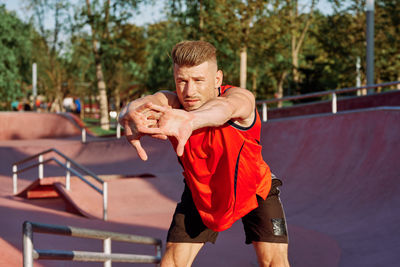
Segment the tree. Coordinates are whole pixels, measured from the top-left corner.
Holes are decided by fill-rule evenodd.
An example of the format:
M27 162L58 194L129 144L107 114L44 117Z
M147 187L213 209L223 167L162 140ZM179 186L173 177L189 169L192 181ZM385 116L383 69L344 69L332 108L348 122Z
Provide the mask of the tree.
M105 78L110 89L109 92L109 97L114 100L115 109L119 112L119 107L122 100L121 97L126 99L128 96L126 90L135 84L142 94L145 88L146 66L147 56L145 35L146 33L144 28L129 24L120 25L116 24L111 29L109 37L103 42L103 54L102 56L104 60Z
M100 110L100 123L102 129L109 130L108 104L106 88L102 66L102 62L99 50L100 42L105 38L108 33L109 14L110 6L110 0L105 1L103 9L104 13L104 18L102 18L102 25L99 32L97 27L99 22L95 21L95 17L101 17L101 13L96 14L92 13L92 9L90 1L86 0L86 10L88 18L88 22L90 26L91 30L91 36L94 59L96 69L97 87L99 92Z
M236 15L239 20L240 52L240 87L247 88L247 52L249 44L250 35L250 31L255 22L255 17L257 13L263 15L264 15L264 10L269 1L248 0L245 2L239 1L237 4L237 13Z
M66 48L67 41L65 37L70 33L68 28L70 17L69 12L70 6L67 1L59 0L27 0L27 4L29 9L33 10L33 16L32 18L40 33L34 36L33 46L36 52L32 56L32 60L38 64L38 86L39 92L45 94L50 102L52 102L52 111L59 111L63 110L62 101L65 96L69 91L69 87L64 85L67 83L69 73L66 70L66 63L61 54ZM53 16L54 24L47 29L44 25L45 17ZM64 39L59 36L63 35Z
M300 82L299 67L299 54L303 45L306 35L312 22L314 9L316 2L315 0L312 0L309 13L306 15L299 13L299 9L298 0L286 0L286 4L288 9L288 17L290 30L291 40L291 47L292 63L293 67L292 72L293 76L293 80L296 86Z
M284 84L287 76L290 72L291 67L290 52L290 36L288 28L282 21L284 14L284 9L280 8L280 3L274 1L274 4L268 9L262 15L258 16L250 32L249 52L249 56L250 63L249 70L252 74L252 90L258 97L267 98L276 96L276 92L283 92Z
M400 81L400 7L397 0L376 0L375 21L375 59L376 79L377 83L389 81ZM397 89L400 89L400 85L397 85Z
M116 0L115 1L107 0L102 1L98 0L90 1L91 0L86 0L86 4L83 8L82 6L80 15L82 20L81 29L83 29L85 25L89 25L91 32L90 38L92 45L92 53L94 60L96 71L97 89L98 89L100 105L100 121L102 129L109 129L108 107L107 88L105 80L104 67L103 63L105 58L101 56L106 53L104 50L108 47L103 45L111 40L110 28L116 25L120 26L126 24L130 18L131 19L140 2L145 2L138 0L132 0L128 1Z
M11 101L17 100L23 96L23 90L27 90L31 82L31 61L29 56L31 49L31 40L32 28L18 19L14 13L9 12L5 9L4 5L0 5L0 98L0 102L5 103L6 107L10 108Z
M244 1L238 0L232 1L220 0L208 1L210 0L194 1L172 0L170 5L172 10L171 13L183 27L189 28L186 35L190 39L202 39L207 40L214 44L219 52L219 58L224 69L231 75L236 72L234 63L239 62L240 69L239 79L231 79L240 81L240 86L246 88L247 86L247 50L249 45L250 31L254 24L256 15L262 15L267 6L269 1L265 0L248 0Z
M175 86L173 76L172 60L170 56L170 52L175 44L182 40L186 39L185 34L181 29L178 22L170 20L164 22L160 22L149 26L147 30L147 35L146 52L147 56L146 65L146 88L152 93L161 89L174 90Z
M78 96L85 103L88 99L90 112L94 112L93 108L94 108L92 101L98 93L97 93L95 81L96 81L95 72L95 67L93 63L92 52L92 45L90 41L90 36L86 33L76 33L70 37L70 46L64 54L65 61L64 61L68 76L68 89L73 95ZM81 111L81 116L85 117L85 110L83 107Z

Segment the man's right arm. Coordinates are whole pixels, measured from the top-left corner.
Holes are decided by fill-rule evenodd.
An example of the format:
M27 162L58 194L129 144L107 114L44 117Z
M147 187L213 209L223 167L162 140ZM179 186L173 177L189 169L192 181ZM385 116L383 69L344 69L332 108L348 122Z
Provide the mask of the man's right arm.
M147 155L145 151L141 146L140 139L144 134L137 130L144 127L150 127L156 124L156 118L152 118L153 112L147 107L150 103L166 107L179 108L180 104L176 94L172 92L168 91L161 91L154 94L143 97L130 102L121 110L119 117L119 123L123 126L125 130L125 134L127 139L136 150L139 156L143 160L147 160ZM166 139L166 136L160 135L153 135L153 137L164 139Z
M164 106L164 107L169 106L173 108L179 108L180 105L176 93L169 91L160 91L152 95L148 95L137 99L130 102L121 110L119 117L120 124L126 114L136 109L140 106L146 103L152 103L157 105Z

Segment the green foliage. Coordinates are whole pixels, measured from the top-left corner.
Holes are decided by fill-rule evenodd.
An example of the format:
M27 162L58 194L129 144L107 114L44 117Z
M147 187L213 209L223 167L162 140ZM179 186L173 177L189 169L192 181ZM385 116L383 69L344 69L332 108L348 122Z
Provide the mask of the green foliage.
M224 82L239 86L240 48L247 47L247 87L253 91L259 99L272 98L282 86L284 95L301 94L330 89L355 86L357 57L361 60L361 81L365 85L365 1L357 0L342 1L330 0L334 13L326 14L315 11L298 55L298 67L293 60L293 38L298 42L310 16L309 11L303 7L295 8L302 2L308 5L312 1L282 0L194 0L173 0L165 1L168 16L166 20L143 26L133 25L131 18L137 15L137 6L150 4L152 1L132 1L112 0L109 6L105 0L91 0L92 16L88 18L86 1L79 1L74 4L64 0L27 0L35 12L30 24L24 24L13 14L0 7L0 94L1 102L9 102L27 94L31 80L31 62L38 62L38 90L50 99L61 98L68 93L82 97L97 95L95 60L101 61L109 99L127 101L162 89L175 90L170 53L172 48L177 42L187 39L204 39L215 45L218 51L218 65L224 72ZM396 0L375 0L375 66L376 82L400 80L400 6ZM45 29L41 23L49 15L59 14L53 29ZM94 58L92 36L98 41L99 59ZM89 22L93 22L94 32L88 28ZM295 79L294 71L298 71L299 80Z
M147 41L146 52L147 56L146 69L146 80L145 85L150 94L160 89L175 90L175 86L173 78L172 59L171 61L170 53L173 47L176 43L186 39L177 23L173 22L161 22L149 26L147 30Z
M0 96L1 102L9 103L12 101L17 99L23 95L23 88L26 89L31 82L30 74L31 72L31 61L29 56L31 52L31 29L30 25L24 23L18 19L14 13L9 12L5 9L4 5L0 5Z
M375 67L378 71L376 77L376 81L391 81L400 80L400 6L397 0L380 0L376 2L375 19L376 23L375 32L376 39L375 40L375 55L376 65Z

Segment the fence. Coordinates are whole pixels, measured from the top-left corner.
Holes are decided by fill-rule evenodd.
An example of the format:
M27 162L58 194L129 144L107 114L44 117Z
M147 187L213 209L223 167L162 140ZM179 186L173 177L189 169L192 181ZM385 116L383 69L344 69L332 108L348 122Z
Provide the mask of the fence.
M264 100L259 100L255 103L262 106L262 119L265 123L267 120L267 104L277 103L285 101L289 101L310 98L319 97L329 95L333 96L331 98L332 113L337 113L337 95L345 93L353 92L365 89L369 90L374 89L381 87L387 87L395 85L400 84L400 80L395 82L392 82L377 84L366 86L358 87L354 87L339 89L312 93L295 96L290 96L281 98Z
M48 163L52 161L56 162L58 165L66 170L65 178L66 190L70 191L70 183L71 173L87 184L103 196L103 220L107 220L108 200L108 183L100 179L97 175L92 172L57 150L53 148L39 153L17 162L13 163L12 167L13 177L13 193L17 195L18 187L18 174L26 171L33 168L38 167L38 178L43 180L44 174L44 164ZM56 158L53 157L45 160L43 160L43 156L51 152L55 153L62 157L66 161L65 164ZM84 174L88 175L98 182L102 184L102 189L101 189L83 177ZM38 162L25 167L21 169L18 169L18 166L33 160L38 158ZM70 167L74 165L74 168Z
M56 260L83 261L104 262L104 267L111 267L112 262L147 263L154 263L159 264L161 260L161 252L162 244L161 240L155 238L104 231L66 226L53 225L26 221L23 225L23 267L33 267L33 260L37 259ZM34 248L33 239L33 232L68 236L103 240L103 252L74 251L52 250L39 250ZM154 245L156 249L156 256L131 254L112 253L111 250L112 241L129 242L139 244Z

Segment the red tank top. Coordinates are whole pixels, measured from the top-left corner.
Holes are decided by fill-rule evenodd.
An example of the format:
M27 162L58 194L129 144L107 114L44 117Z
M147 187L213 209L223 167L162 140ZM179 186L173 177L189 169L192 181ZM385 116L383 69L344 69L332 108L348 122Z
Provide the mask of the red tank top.
M258 206L256 194L266 199L271 186L271 173L269 168L262 158L260 142L261 120L256 110L253 124L249 127L245 128L230 121L219 127L210 127L199 129L193 132L185 146L184 154L179 158L184 170L183 174L186 182L191 191L194 203L205 225L215 231L222 231L227 229L236 221ZM225 93L232 86L221 86L221 95Z

